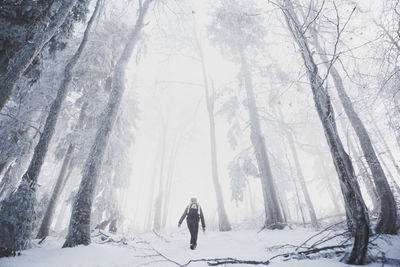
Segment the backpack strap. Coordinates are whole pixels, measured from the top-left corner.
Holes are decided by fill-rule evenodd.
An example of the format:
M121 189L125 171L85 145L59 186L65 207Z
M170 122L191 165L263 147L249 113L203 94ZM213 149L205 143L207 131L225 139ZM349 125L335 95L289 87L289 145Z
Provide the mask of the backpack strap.
M187 207L187 214L189 214L189 211L192 205L195 204L197 207L197 212L199 216L200 214L200 210L201 208L199 204L197 203L190 203Z

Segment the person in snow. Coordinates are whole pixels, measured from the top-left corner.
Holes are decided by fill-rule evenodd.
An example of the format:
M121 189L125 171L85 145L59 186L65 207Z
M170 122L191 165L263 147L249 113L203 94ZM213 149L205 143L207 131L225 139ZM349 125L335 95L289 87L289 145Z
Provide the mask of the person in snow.
M197 245L198 230L199 226L199 222L201 219L201 223L203 232L205 232L205 228L206 229L204 216L202 210L195 197L190 198L190 204L186 207L179 221L178 226L179 227L181 227L181 225L186 216L187 216L186 222L191 235L190 244L190 249L195 249Z

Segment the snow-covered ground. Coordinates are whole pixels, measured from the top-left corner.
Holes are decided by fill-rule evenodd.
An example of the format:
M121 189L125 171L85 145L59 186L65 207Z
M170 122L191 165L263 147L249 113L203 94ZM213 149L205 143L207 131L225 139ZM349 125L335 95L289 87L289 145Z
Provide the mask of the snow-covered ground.
M189 260L200 259L225 258L234 258L242 260L253 260L266 261L275 255L295 250L291 245L297 246L319 232L300 228L291 230L287 229L271 231L267 230L257 233L257 231L245 230L226 232L213 232L199 233L198 248L193 251L189 249L189 235L185 229L171 234L158 235L151 233L136 235L134 239L125 243L110 243L100 244L100 237L94 238L92 245L61 249L63 239L52 237L48 238L41 245L37 245L37 239L34 243L35 248L24 251L21 256L10 258L0 259L0 266L64 267L69 266L157 266L164 267L180 265L167 261L166 258L184 266ZM338 261L340 257L299 260L293 259L285 262L282 257L271 260L269 266L348 266ZM383 236L373 241L372 253L378 254L377 244L380 249L380 253L384 252L386 257L400 259L400 236ZM332 232L325 232L307 242L306 246L310 246L323 237L328 238L338 233ZM337 237L319 246L335 245L346 238ZM188 266L208 266L206 262L193 262ZM382 266L382 263L376 263L368 266ZM251 266L244 264L237 264L233 266ZM278 247L286 244L284 248ZM159 253L166 257L161 257Z

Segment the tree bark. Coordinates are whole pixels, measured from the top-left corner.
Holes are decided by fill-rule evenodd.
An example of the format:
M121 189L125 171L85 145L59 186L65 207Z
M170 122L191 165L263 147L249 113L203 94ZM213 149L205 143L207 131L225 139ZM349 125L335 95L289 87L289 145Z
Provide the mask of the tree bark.
M363 123L356 112L350 99L345 90L341 76L335 67L330 61L319 43L319 40L315 31L313 35L314 39L314 44L322 61L330 71L331 76L346 114L359 140L364 157L370 169L380 201L380 213L377 225L375 229L377 233L394 234L396 233L396 223L397 213L395 200L383 170L374 149L370 138Z
M33 35L27 42L16 51L13 57L9 62L6 73L0 78L0 111L2 109L9 98L18 80L29 66L45 45L54 35L59 28L64 22L66 18L78 0L56 0L41 18L32 30Z
M355 238L352 250L346 261L350 264L364 264L368 245L369 235L369 221L365 204L362 198L361 194L354 172L352 164L348 155L345 151L337 131L333 110L327 90L323 86L324 80L319 76L317 66L314 61L301 25L296 14L291 0L282 0L283 5L282 8L288 28L300 49L302 58L305 66L310 83L316 108L323 127L324 131L332 156L335 167L338 174L347 212L354 228L354 234Z
M117 63L114 70L112 87L109 100L102 120L90 152L86 161L81 182L72 210L68 233L66 240L63 247L72 247L81 244L88 245L90 242L90 222L91 210L96 183L99 175L101 164L109 137L117 115L124 89L125 70L134 49L139 39L140 33L144 25L143 21L150 4L154 0L146 0L140 8L136 23L129 35L127 43Z
M277 199L276 191L269 160L265 144L264 137L262 136L261 129L259 122L259 117L256 105L251 76L243 48L241 48L239 52L240 56L242 73L247 96L247 102L250 120L251 140L256 156L261 181L264 200L265 215L266 215L265 227L269 229L282 229L285 225L279 206L278 197Z

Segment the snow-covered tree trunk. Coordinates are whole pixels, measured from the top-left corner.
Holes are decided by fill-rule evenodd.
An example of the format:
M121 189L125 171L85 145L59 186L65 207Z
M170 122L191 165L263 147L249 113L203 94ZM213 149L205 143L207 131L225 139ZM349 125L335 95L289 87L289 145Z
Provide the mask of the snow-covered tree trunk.
M161 145L160 164L158 191L155 201L154 212L153 229L156 230L160 230L161 228L162 212L163 214L162 206L163 202L164 190L164 168L166 160L166 141L168 125L168 120L163 126L163 130L161 133L162 137L161 138Z
M209 91L209 87L206 69L203 51L202 47L196 35L196 39L198 47L200 58L201 63L203 80L203 84L205 92L205 100L207 108L209 120L210 138L210 146L212 175L214 188L216 194L217 204L218 217L219 221L219 231L230 231L231 227L225 208L223 197L222 189L219 180L216 144L215 124L214 111L214 96L210 96Z
M354 231L355 240L350 254L345 261L350 264L364 264L368 246L369 236L369 221L366 207L361 195L360 189L355 176L352 164L348 155L345 151L337 131L333 110L328 92L323 86L324 80L319 76L317 66L314 61L313 57L309 48L308 42L293 7L292 0L282 0L283 5L282 8L288 28L300 49L301 53L310 83L317 112L321 120L324 131L332 156L335 167L338 174L348 216L351 221Z
M67 93L68 87L72 78L72 73L77 62L88 40L88 36L100 5L98 0L95 10L87 25L83 38L79 47L75 54L69 61L64 70L64 78L60 87L57 92L57 95L50 108L48 117L47 117L44 128L34 151L33 157L27 170L23 176L19 188L10 197L2 207L0 211L1 220L0 223L0 236L9 236L7 240L14 240L10 242L1 242L4 240L0 238L0 251L9 251L9 253L14 253L19 250L25 249L33 229L33 225L35 214L34 210L35 196L35 191L38 177L48 149L49 144L53 135L60 110ZM62 7L60 13L64 12L63 8L67 9L70 6ZM74 3L74 1L64 1L64 4L70 2ZM13 231L9 231L12 227Z
M329 70L345 112L357 136L361 146L363 154L371 172L380 201L380 213L376 229L376 233L395 234L396 232L396 223L397 213L395 200L383 170L373 147L371 140L363 123L356 112L350 99L346 92L341 76L334 65L328 58L324 50L319 43L318 37L316 33L314 33L314 44L321 59Z
M370 120L372 123L373 124L376 135L379 137L379 140L382 144L384 148L385 154L389 157L397 172L399 178L400 176L400 171L399 160L396 160L390 148L383 135L375 121L375 120L371 113L369 111Z
M81 244L90 244L90 224L91 210L96 184L100 171L102 161L108 140L118 112L125 86L124 84L125 78L125 70L140 36L140 33L144 25L143 21L150 4L154 0L146 0L142 5L140 1L139 13L134 27L129 34L127 43L120 57L115 66L112 82L112 88L110 93L110 97L105 110L104 116L97 131L93 145L86 161L80 186L73 205L69 228L67 237L63 247L72 247Z
M4 173L2 176L0 183L0 200L3 199L3 196L9 187L10 186L11 178L10 173L12 169L14 164L16 164L17 160L18 159L12 158L14 159L10 159L8 166L5 168L4 169ZM4 166L6 166L6 163L4 163Z
M70 144L65 155L61 169L57 180L55 185L46 210L37 235L37 238L42 239L49 235L49 232L53 217L56 206L61 192L66 182L66 176L67 170L70 164L71 156L75 147L71 144Z
M280 210L274 182L267 152L259 121L259 117L255 99L250 71L247 62L244 49L239 50L240 55L241 69L244 80L244 84L247 96L247 108L249 113L250 121L251 140L255 153L260 176L264 200L265 214L266 216L265 227L269 229L282 229L285 224Z
M336 214L340 214L342 212L338 202L338 195L332 183L333 182L327 171L328 167L327 167L325 162L323 160L320 165L319 163L320 172L324 178L325 183L326 181L327 189L328 193L333 205ZM321 159L323 156L324 155L321 155Z
M7 71L0 79L0 111L2 109L9 98L18 80L29 66L45 45L54 35L63 23L78 0L55 0L51 5L46 12L32 29L32 35L26 43L17 50L7 66Z
M52 223L56 207L61 194L69 177L70 172L67 170L71 170L73 166L70 164L75 147L73 143L70 143L64 157L63 163L58 177L48 204L41 223L37 236L40 239L44 238L49 235L50 227ZM82 106L78 120L77 124L75 127L74 132L82 128L85 120L86 114L87 103L82 105Z
M163 206L162 220L161 224L162 228L165 228L167 221L168 213L169 209L169 205L171 197L172 184L174 175L175 164L179 147L180 145L181 140L180 135L177 135L174 140L174 143L169 158L169 164L168 168L166 185L166 189ZM181 132L178 133L181 134Z
M379 203L379 198L374 184L368 171L367 167L362 159L361 158L356 160L356 163L360 172L361 172L362 179L364 183L367 190L367 192L371 199L373 203L373 210L375 210L379 209L380 204ZM358 145L356 150L355 144L351 141L353 140L348 140L349 147L352 152L353 150L353 154L356 155L362 156L361 147L360 149Z
M373 206L372 210L375 211L380 206L379 201L379 200L375 187L371 179L371 176L367 168L362 159L362 155L363 155L359 146L356 147L351 137L347 137L347 143L350 151L353 155L353 162L355 162L362 180L366 188L368 196L369 196L372 202ZM345 123L343 120L339 120L342 129L345 133L347 128ZM338 112L342 113L344 109L339 109L339 106L335 106Z
M297 175L303 194L304 198L306 202L307 208L310 216L311 222L312 227L318 227L318 223L314 207L310 197L308 189L306 184L305 181L302 169L298 156L292 132L289 130L286 131L286 136L291 150L295 165L297 173ZM283 115L280 108L278 108L278 112L281 119L282 123L284 123L284 120Z
M298 188L297 182L296 175L293 175L293 169L291 165L291 163L289 159L288 154L286 142L283 142L284 152L285 153L281 156L286 158L288 164L289 170L289 179L291 183L293 183L294 190L297 203L298 207L296 210L296 216L301 218L302 223L304 228L306 226L305 217L303 209L303 205L299 194L300 190ZM281 116L280 118L282 122L283 121L283 117ZM282 129L285 131L288 129ZM300 216L299 215L300 212Z
M291 149L295 164L297 173L297 176L299 180L300 186L304 196L309 214L310 216L312 227L318 227L318 223L314 207L309 194L300 163L297 153L297 149L296 149L292 134L292 133L288 132L286 136L289 142L289 145Z
M219 231L231 231L231 226L227 216L224 204L223 197L222 189L219 180L217 159L216 144L215 128L214 113L214 105L213 101L210 97L208 91L208 87L206 84L207 81L205 80L206 100L207 108L209 116L210 135L211 155L211 162L213 182L217 200L217 206L219 222ZM204 72L205 71L203 68L203 73L204 79L206 79ZM203 66L204 69L204 63Z

